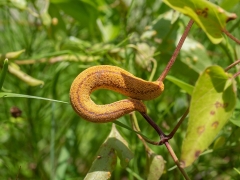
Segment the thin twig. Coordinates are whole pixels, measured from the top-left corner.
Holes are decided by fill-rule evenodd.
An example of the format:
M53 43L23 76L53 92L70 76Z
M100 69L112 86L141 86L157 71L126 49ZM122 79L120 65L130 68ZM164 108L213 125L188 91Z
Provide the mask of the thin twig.
M165 136L166 136L157 124L145 113L141 113L141 114L147 121L156 131L160 137Z
M225 29L223 29L222 32L224 32L227 36L238 44L240 44L240 40L235 37L229 32Z
M236 61L224 69L226 73L229 69L230 69L236 65L240 63L240 60L236 60Z
M190 180L190 179L185 171L181 166L179 161L171 146L168 141L169 139L169 137L165 135L159 127L147 114L143 113L141 113L142 115L148 122L157 132L161 138L161 140L158 145L164 144L167 148L175 163L178 167L178 169L179 169L186 180ZM179 122L181 121L182 122L183 120L186 116L188 112L188 109L184 114ZM181 123L178 123L177 125L178 127ZM145 142L143 143L146 145ZM143 137L139 138L142 140L141 138ZM174 129L176 132L175 128ZM146 148L146 146L144 147Z
M147 121L156 131L160 137L160 141L156 144L158 145L162 145L170 139L167 135L164 134L164 133L156 123L145 113L141 113L141 114ZM154 143L155 146L155 142L151 142Z
M134 130L138 132L140 132L140 127L139 129L138 123L136 117L134 113L131 113L130 115L130 119L132 123L133 129ZM159 143L160 142L155 142L150 140L146 138L140 134L137 134L138 138L143 142L145 147L147 147L146 142L153 145L158 145Z
M172 138L182 123L185 119L189 112L189 106L188 108L182 116L180 120L179 120L177 124L171 132L167 137L170 139Z
M179 41L179 42L173 54L166 67L158 79L158 81L163 81L167 75L175 61L177 57L184 42L190 30L192 25L195 22L192 20L190 20L180 40Z
M190 178L189 178L187 173L185 171L181 166L179 161L170 144L168 143L170 142L166 142L164 143L169 152L173 159L175 163L178 167L178 169L179 169L186 180L190 180Z
M238 72L234 74L232 78L234 79L238 76L240 75L240 72Z

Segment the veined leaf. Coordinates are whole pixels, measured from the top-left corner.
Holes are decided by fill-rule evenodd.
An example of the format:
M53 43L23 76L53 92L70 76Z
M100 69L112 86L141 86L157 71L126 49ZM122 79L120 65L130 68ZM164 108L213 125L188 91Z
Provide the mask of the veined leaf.
M221 67L217 66L212 66L207 68L204 72L199 78L193 91L192 98L190 106L189 115L189 120L188 127L185 139L183 142L181 156L181 160L183 167L191 165L196 158L211 144L216 136L226 123L232 114L235 107L236 101L236 93L234 87L234 82L230 75L224 71Z
M211 43L217 44L221 42L223 38L222 33L222 31L225 27L227 22L230 20L236 19L236 14L230 13L224 10L220 7L208 1L204 0L187 0L183 1L179 0L164 0L164 2L172 8L192 18L202 29L207 35L210 40L213 42Z

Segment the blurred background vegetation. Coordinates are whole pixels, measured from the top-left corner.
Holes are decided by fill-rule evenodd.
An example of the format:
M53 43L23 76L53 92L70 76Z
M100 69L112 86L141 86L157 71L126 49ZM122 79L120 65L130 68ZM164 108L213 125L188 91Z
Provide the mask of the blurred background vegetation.
M166 66L187 23L189 18L172 10L160 0L153 1L141 0L136 1L126 0L76 0L33 0L29 1L23 0L0 1L0 69L3 64L3 60L8 56L9 64L16 69L7 74L3 87L3 91L33 96L42 97L69 102L69 89L73 80L80 72L89 67L96 65L107 64L121 67L137 76L147 80L156 80ZM111 123L103 124L95 124L85 121L76 115L69 104L41 100L37 98L0 98L0 179L83 179L90 167L99 148L111 130ZM208 65L215 64L225 67L240 57L240 47L226 37L222 43L218 45L212 44L202 30L195 23L179 56L170 73L174 77L193 85L199 75ZM235 168L240 168L239 124L237 120L240 108L239 103L231 120L220 133L223 143L214 148L213 144L205 155L200 157L187 171L190 177L194 179L239 179L239 174ZM179 118L189 105L190 97L170 81L165 80L165 91L159 98L145 103L148 108L148 113L166 133L171 131ZM123 169L119 163L113 174L111 179L146 179L146 153L143 145L134 133L123 128L117 127L121 134L128 142L134 157L127 168ZM182 177L164 146L156 147L150 146L157 154L162 155L167 164L162 179L182 179ZM119 100L125 97L116 93L104 90L100 90L93 93L92 98L97 104L103 104ZM170 142L175 152L179 156L187 124L187 119ZM240 1L217 0L213 2L221 6L226 10L235 13L240 17ZM137 112L138 121L143 134L157 141L157 134ZM240 40L239 19L228 23L226 29ZM128 115L118 120L131 127ZM21 116L13 112L21 110ZM26 75L35 79L26 79ZM17 55L9 52L19 52Z

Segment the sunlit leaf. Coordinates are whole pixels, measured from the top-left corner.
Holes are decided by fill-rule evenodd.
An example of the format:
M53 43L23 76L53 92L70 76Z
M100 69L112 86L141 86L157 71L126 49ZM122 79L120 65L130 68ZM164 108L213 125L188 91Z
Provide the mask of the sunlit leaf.
M204 0L187 0L183 1L179 0L164 0L164 2L172 8L182 13L191 17L202 29L213 43L217 44L221 42L223 38L222 34L222 30L226 27L226 24L228 21L236 18L236 14L231 13L227 12L220 7L208 1Z
M181 161L184 167L191 165L196 158L211 144L216 136L226 123L232 114L235 107L236 101L236 93L234 87L234 82L230 75L225 72L221 67L217 66L212 66L207 68L204 72L199 78L193 91L192 98L190 106L189 115L189 121L186 135L185 139L182 144Z

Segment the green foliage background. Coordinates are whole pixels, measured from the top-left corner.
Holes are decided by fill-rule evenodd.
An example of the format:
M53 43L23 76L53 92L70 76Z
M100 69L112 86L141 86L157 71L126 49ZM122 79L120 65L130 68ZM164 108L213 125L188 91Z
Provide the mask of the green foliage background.
M155 67L154 80L161 74L171 56L189 18L176 12L160 1L100 0L94 1L86 0L82 1L62 0L40 1L31 1L0 1L0 52L1 56L0 67L2 67L6 53L26 49L20 57L10 58L9 63L14 62L19 65L22 71L35 78L44 81L44 86L30 86L12 74L8 73L3 86L5 91L10 92L59 100L69 102L69 88L74 78L85 68L95 65L106 64L119 66L139 77L148 80ZM76 115L69 104L26 98L0 98L0 179L83 179L89 169L97 151L111 130L111 123L105 124L95 124L85 121ZM212 44L202 30L195 24L192 29L183 49L170 73L173 77L194 85L199 74L209 65L216 64L225 67L240 58L240 47L226 37L223 42L217 45ZM212 145L207 152L192 166L187 169L188 175L194 179L236 179L239 175L235 169L240 169L239 153L239 116L240 104L238 103L232 119L235 124L229 122L221 132L218 137L225 139L224 143L216 148ZM159 98L145 103L148 108L148 113L166 133L170 132L189 104L190 96L169 81L165 80L165 91ZM118 164L111 179L146 179L146 153L143 145L134 133L120 127L117 127L121 134L128 142L134 156L126 170ZM167 164L162 179L183 179L170 156L165 148L150 146L156 154L162 155ZM108 91L100 90L92 94L92 99L99 104L104 104L122 99L124 96ZM175 136L170 142L178 158L187 125L187 120L182 125ZM138 121L143 134L157 141L157 135L151 127L137 114ZM225 5L227 0L213 2L234 13L240 17L240 5L239 1ZM240 40L239 19L228 23L226 29ZM15 118L10 115L10 108L16 105L22 112L21 117ZM127 115L119 119L122 123L131 126ZM192 48L196 44L196 49Z

